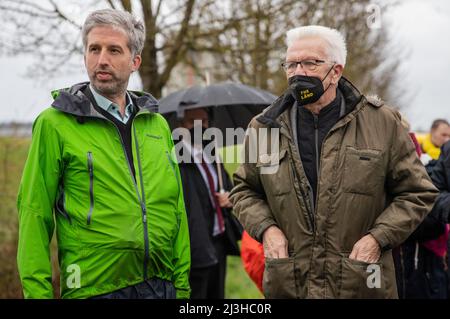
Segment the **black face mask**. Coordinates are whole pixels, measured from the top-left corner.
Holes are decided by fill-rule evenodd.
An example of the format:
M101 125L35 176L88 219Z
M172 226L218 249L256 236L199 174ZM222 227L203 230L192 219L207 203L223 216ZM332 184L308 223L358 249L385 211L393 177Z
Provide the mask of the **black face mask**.
M330 69L322 80L320 78L316 77L301 75L297 75L293 76L288 79L289 89L291 93L297 102L298 105L300 106L309 104L314 103L320 99L320 98L330 86L331 84L325 90L323 86L323 82L331 71L333 67Z

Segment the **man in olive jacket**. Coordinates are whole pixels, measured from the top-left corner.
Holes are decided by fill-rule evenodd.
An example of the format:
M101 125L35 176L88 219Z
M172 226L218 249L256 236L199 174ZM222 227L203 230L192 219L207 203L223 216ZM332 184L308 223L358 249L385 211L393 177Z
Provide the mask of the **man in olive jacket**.
M234 175L235 185L231 197L237 216L249 234L264 245L266 259L263 286L266 298L397 298L395 275L391 249L404 241L416 228L431 209L437 193L415 152L414 146L406 130L402 127L400 115L377 99L364 97L342 74L346 58L346 44L341 34L336 30L318 26L305 26L288 31L286 61L282 64L289 82L289 90L250 123L245 145L245 161Z

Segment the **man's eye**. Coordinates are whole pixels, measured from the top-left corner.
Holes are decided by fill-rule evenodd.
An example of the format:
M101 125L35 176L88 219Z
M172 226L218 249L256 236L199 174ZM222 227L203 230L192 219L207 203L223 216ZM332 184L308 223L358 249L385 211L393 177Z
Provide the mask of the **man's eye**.
M91 52L95 52L98 51L98 48L94 47L91 47L89 51Z
M307 67L314 66L317 64L313 61L307 60L305 61L303 61L302 64Z

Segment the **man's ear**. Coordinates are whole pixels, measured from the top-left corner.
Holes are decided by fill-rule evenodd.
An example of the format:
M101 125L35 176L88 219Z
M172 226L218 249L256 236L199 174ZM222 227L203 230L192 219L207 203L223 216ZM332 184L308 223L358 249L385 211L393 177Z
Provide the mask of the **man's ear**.
M334 73L333 71L332 82L333 84L337 84L341 77L342 77L343 71L343 66L339 64L336 64L333 68Z
M142 60L141 55L135 55L132 62L132 70L133 72L138 70L142 62Z

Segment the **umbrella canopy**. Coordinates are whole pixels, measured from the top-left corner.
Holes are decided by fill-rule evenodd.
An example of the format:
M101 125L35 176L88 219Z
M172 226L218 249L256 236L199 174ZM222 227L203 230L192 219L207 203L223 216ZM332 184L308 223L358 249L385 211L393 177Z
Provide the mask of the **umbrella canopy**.
M189 109L202 108L208 108L212 116L210 126L218 128L224 133L226 128L246 128L250 120L273 102L277 97L269 92L239 83L231 82L223 82L225 83L214 84L206 86L194 86L183 90L177 91L161 99L159 103L159 112L165 116L169 123L172 129L177 127L177 120L184 118L184 112Z

